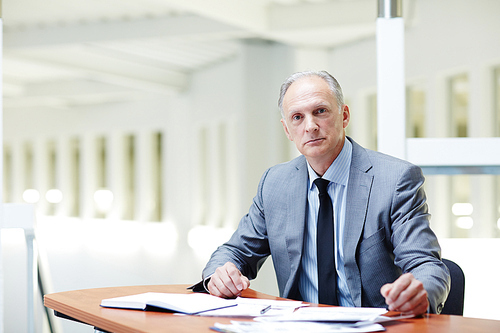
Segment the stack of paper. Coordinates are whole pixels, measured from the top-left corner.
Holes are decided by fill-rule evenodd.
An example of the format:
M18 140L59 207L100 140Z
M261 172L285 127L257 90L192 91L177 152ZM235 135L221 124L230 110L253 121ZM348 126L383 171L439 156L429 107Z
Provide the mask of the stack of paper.
M232 321L230 325L224 325L217 322L211 329L218 332L231 333L252 333L256 332L263 333L301 333L305 332L310 333L351 333L370 332L385 331L384 327L379 324L374 324L361 326L333 323L309 322L255 322Z
M105 307L146 310L166 310L184 314L205 316L242 317L251 317L255 321L232 321L230 325L216 323L212 329L220 332L237 333L256 332L267 333L310 332L315 333L366 332L385 331L384 327L379 323L388 321L406 318L411 316L392 318L380 316L388 311L382 308L317 307L309 306L309 304L298 301L240 298L229 300L216 297L211 295L195 293L190 294L148 293L103 299L100 306Z
M386 329L379 323L394 320L393 318L380 316L388 311L382 308L359 308L337 307L300 307L296 311L282 315L270 316L261 316L255 317L253 322L244 322L232 321L230 325L225 325L217 323L212 329L220 332L232 332L236 333L257 332L270 333L281 332L309 332L318 333L323 332L327 333L352 332L370 332L383 331ZM408 318L412 316L400 317L396 319Z

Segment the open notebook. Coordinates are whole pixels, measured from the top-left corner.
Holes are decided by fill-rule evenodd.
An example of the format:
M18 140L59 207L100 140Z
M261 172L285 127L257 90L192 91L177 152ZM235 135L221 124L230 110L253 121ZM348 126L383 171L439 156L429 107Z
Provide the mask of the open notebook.
M145 293L106 299L102 300L100 305L103 307L145 310L164 310L193 315L209 311L238 305L234 300L221 298L207 294L196 293L190 294L160 293L149 292Z

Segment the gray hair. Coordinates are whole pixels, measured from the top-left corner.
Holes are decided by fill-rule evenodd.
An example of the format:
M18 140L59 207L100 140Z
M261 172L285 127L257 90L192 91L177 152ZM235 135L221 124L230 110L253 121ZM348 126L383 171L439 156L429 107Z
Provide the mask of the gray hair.
M325 71L304 71L295 73L289 76L282 85L280 90L280 94L278 104L281 114L282 118L284 118L283 104L283 100L286 93L288 89L293 83L302 78L316 76L322 78L329 85L331 92L335 95L339 111L340 113L344 104L344 100L342 90L340 85L336 79L332 75Z

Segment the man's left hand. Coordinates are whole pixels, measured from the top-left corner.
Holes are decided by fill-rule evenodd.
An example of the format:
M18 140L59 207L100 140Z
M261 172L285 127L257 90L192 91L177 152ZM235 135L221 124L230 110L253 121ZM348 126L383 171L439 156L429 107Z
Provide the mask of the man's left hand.
M426 290L424 288L422 282L418 281L411 273L407 273L400 276L397 280L392 283L386 284L382 287L380 291L386 302L390 311L398 311L404 314L412 314L416 316L425 313L429 307L429 303Z

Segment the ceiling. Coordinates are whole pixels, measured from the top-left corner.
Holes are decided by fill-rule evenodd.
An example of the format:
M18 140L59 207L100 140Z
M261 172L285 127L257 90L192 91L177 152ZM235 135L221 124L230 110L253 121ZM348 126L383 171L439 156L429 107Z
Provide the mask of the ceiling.
M175 93L188 87L190 74L236 56L241 40L253 38L270 40L294 46L327 49L375 35L376 0L118 0L3 0L3 101L5 110L58 108L62 109L146 98L152 94L164 94Z

